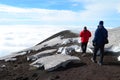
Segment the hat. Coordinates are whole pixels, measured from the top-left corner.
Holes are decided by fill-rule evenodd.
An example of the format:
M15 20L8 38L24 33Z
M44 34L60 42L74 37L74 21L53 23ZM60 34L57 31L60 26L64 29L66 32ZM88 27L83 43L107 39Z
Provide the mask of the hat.
M103 25L103 23L105 22L101 21L100 20L99 25Z
M85 25L84 30L87 30L87 27Z

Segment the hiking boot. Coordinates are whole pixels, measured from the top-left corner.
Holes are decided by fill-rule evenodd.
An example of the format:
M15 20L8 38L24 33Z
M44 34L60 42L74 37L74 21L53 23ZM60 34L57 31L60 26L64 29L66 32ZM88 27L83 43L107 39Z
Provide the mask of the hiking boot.
M86 55L86 53L84 53L83 52L82 57L85 57Z
M97 63L97 61L95 59L94 61L92 57L91 60L93 63Z

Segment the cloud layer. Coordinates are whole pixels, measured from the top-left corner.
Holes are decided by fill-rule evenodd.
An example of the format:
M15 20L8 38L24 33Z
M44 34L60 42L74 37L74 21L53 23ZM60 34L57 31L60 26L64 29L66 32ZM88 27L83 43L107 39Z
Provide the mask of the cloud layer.
M31 47L39 43L43 40L49 37L54 34L63 30L67 30L65 28L61 28L58 26L59 27L53 26L46 26L48 25L39 26L21 25L17 26L17 25L15 26L4 26L0 27L0 41L1 39L0 44L0 57L11 53L17 51L27 48Z

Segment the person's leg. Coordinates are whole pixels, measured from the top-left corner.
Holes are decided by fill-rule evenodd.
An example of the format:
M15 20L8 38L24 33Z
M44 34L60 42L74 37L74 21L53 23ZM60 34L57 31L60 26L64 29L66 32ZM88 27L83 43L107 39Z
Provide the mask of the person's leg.
M103 44L100 48L100 58L99 62L102 66L103 62L104 52L104 46Z
M86 54L85 55L86 51L86 43L82 43L81 47L82 45L82 56L84 57Z
M87 46L87 42L85 43L84 44L84 53L86 53Z
M84 52L84 43L81 43L81 48L83 54Z
M96 59L96 55L99 49L99 47L98 46L94 46L94 50L93 57L91 60L96 63L97 62Z

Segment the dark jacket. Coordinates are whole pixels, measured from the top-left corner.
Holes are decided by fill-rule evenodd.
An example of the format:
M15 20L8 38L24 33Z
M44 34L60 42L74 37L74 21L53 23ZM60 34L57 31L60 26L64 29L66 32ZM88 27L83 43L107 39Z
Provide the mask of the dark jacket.
M105 44L105 39L109 38L108 37L108 32L104 27L103 25L98 25L98 28L96 29L93 41L93 44L100 46Z

